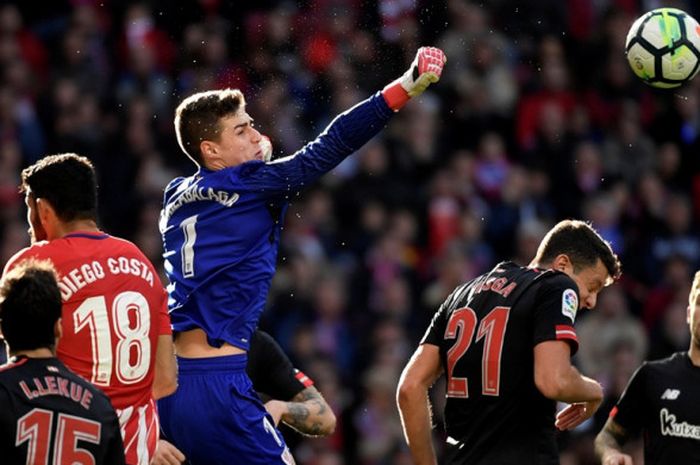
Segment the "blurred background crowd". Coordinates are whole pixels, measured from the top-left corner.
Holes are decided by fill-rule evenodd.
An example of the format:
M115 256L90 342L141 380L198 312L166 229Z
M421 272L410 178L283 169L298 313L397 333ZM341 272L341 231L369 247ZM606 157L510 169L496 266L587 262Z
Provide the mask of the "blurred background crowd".
M337 430L330 438L306 440L287 433L298 463L306 465L397 465L410 463L394 401L397 378L439 304L453 288L507 258L527 265L545 231L558 220L573 217L590 220L622 258L624 278L601 294L596 312L581 312L577 325L581 349L575 360L583 372L603 382L608 399L594 420L561 437L563 465L593 463L591 440L639 362L688 348L687 299L692 273L700 267L700 156L700 78L678 90L656 91L635 80L624 57L624 40L631 22L646 9L674 5L699 18L700 3L689 1L597 0L444 0L169 1L53 0L49 2L0 2L0 264L28 242L24 203L17 189L21 169L47 153L76 152L93 159L100 177L101 228L134 241L158 267L163 265L157 222L164 185L173 177L195 169L177 147L172 124L174 106L193 92L230 86L242 89L257 127L271 138L277 156L291 154L317 135L338 113L380 89L403 72L421 44L443 47L449 59L440 84L402 110L381 135L291 202L282 238L278 269L261 324L287 351L295 363L312 377L339 417ZM434 387L435 437L440 438L444 385Z

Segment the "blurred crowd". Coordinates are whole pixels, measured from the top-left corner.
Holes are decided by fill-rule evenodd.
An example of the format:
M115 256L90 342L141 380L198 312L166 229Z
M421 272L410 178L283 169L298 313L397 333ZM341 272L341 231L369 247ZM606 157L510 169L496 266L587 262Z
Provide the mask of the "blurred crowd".
M310 375L339 418L337 431L330 438L306 440L287 433L298 463L308 465L397 465L410 463L394 401L398 376L438 306L453 288L506 259L527 265L545 231L559 219L574 217L591 221L622 258L624 278L601 294L596 311L581 313L577 326L581 348L575 360L583 372L603 382L608 398L594 420L561 437L563 465L593 463L591 441L638 363L689 347L686 307L692 273L700 267L700 157L700 79L674 91L655 91L634 78L624 56L625 35L634 18L661 2L650 0L491 0L487 2L414 0L194 1L59 0L48 2L0 2L0 264L28 243L25 209L17 189L21 169L47 153L76 152L94 160L100 177L101 228L134 241L158 267L162 264L158 219L163 187L173 177L195 169L177 147L172 124L174 106L193 92L233 86L244 91L256 127L272 139L276 156L289 155L318 134L339 112L380 89L403 72L421 44L443 47L449 59L440 84L402 110L383 133L314 186L292 199L282 238L278 268L261 326L276 337L298 366ZM440 413L445 386L434 387L435 438L441 438ZM663 1L699 17L699 4L689 1Z

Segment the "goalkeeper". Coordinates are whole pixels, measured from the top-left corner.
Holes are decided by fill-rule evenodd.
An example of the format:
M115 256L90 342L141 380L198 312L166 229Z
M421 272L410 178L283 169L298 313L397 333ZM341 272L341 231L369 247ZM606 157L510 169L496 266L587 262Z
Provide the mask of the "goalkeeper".
M253 125L253 119L246 113L244 97L240 91L230 89L199 93L186 98L176 109L175 126L179 146L198 168L192 176L176 178L166 187L160 225L164 246L165 269L169 279L169 307L179 362L179 386L175 394L159 401L162 431L194 464L293 464L293 459L245 373L246 362L251 336L257 325L275 269L280 233L289 198L330 170L376 135L386 124L393 113L439 78L446 60L443 52L436 48L424 47L419 49L410 69L401 77L373 96L338 116L321 135L293 155L270 162L271 144Z

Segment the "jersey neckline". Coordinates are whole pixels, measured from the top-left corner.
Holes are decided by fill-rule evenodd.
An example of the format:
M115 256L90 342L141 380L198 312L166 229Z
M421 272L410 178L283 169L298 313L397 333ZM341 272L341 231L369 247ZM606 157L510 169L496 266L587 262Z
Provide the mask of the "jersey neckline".
M97 240L101 240L106 239L110 236L102 231L96 232L88 232L78 231L80 232L75 232L64 235L63 238L83 238Z

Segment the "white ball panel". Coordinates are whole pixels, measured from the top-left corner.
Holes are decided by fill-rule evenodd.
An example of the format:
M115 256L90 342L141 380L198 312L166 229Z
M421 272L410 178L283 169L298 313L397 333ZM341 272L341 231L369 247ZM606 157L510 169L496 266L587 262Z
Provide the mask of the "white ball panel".
M629 30L626 39L626 48L628 47L630 42L636 35L639 28L643 21L646 16L647 15L643 15L638 18L632 25Z
M654 78L654 56L647 50L638 43L635 43L628 52L627 58L634 73L640 78L645 80Z
M698 51L700 51L700 26L696 20L690 16L686 16L684 20L686 29L687 39L695 46Z
M663 21L659 15L656 15L649 20L644 26L642 33L642 37L653 45L655 48L660 49L667 46L668 44L665 38L665 34L663 34L660 26L660 22Z
M684 46L677 49L676 54L666 53L661 57L662 71L662 76L667 79L680 80L688 79L698 59L692 51Z

